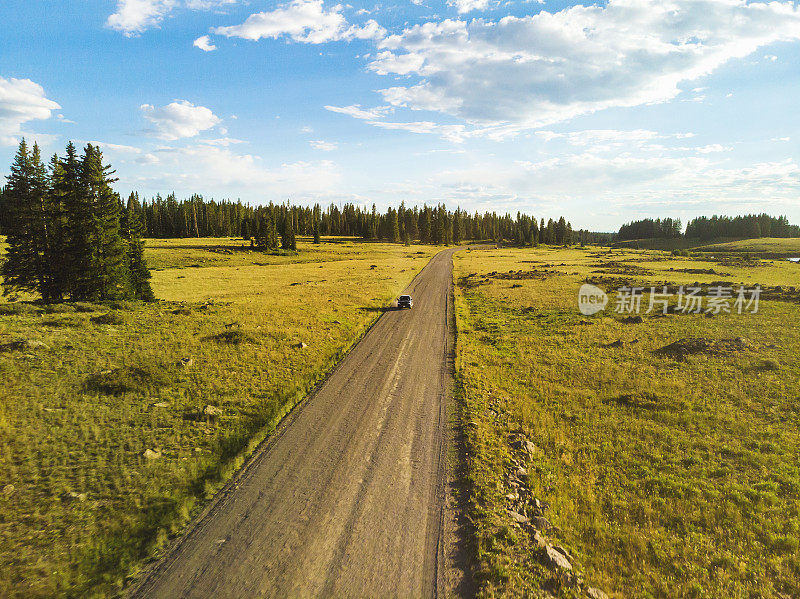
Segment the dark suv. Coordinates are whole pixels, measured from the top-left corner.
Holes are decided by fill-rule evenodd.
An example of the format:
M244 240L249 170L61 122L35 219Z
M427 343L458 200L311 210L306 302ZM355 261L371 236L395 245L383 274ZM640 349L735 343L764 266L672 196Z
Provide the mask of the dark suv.
M402 309L406 308L411 309L413 306L413 301L410 295L401 295L397 301L397 305L398 309Z

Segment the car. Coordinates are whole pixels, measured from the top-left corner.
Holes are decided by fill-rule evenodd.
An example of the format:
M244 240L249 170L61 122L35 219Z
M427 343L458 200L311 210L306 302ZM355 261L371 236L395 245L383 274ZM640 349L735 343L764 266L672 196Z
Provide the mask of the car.
M406 308L411 309L413 306L413 301L411 295L401 295L397 301L397 305L398 309L402 309Z

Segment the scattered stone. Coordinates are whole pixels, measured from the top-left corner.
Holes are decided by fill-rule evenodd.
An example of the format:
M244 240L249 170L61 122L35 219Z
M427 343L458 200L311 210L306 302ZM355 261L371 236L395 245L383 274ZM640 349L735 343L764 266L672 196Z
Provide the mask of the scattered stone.
M527 524L529 521L528 517L525 516L512 509L508 509L507 512L515 522L519 525L523 524Z
M531 456L535 455L538 451L538 449L534 443L529 440L525 440L524 445L526 452Z
M536 510L541 512L544 513L550 506L550 504L544 501L540 501L539 499L534 498L533 503L534 506Z
M307 348L308 346L307 344L303 342L300 342L295 345L296 348L303 349Z
M15 486L12 484L8 484L3 487L2 491L5 496L9 496L13 494L15 490Z
M534 542L540 549L544 549L547 545L546 539L543 536L538 530L535 530L532 538Z
M170 406L169 402L158 402L153 404L153 407L162 408L166 408Z
M540 530L545 530L543 531L549 530L553 528L552 524L545 518L541 516L535 516L532 522L535 527Z
M70 491L72 492L67 492L61 495L61 499L66 502L72 502L76 501L81 503L86 501L87 497L87 493L78 493L74 491Z
M209 419L213 419L219 417L223 413L221 409L217 407L210 405L206 405L202 410L203 415L209 418Z
M572 560L572 558L568 552L563 547L559 545L554 545L554 549L560 553L566 558L569 560Z
M586 590L586 595L591 599L608 599L608 596L601 590L597 588L593 587L588 587Z
M189 357L186 357L179 360L178 365L184 368L192 367L193 363L193 359Z
M521 466L520 466L516 469L515 474L516 476L521 479L527 477L528 475L527 469Z
M548 544L545 548L545 556L550 565L561 569L570 571L572 570L572 566L569 560L561 553Z
M160 451L155 451L148 448L143 453L143 457L148 460L153 460L158 459L162 457L162 455Z
M519 499L519 495L516 493L509 493L505 495L505 498L510 501L515 501Z

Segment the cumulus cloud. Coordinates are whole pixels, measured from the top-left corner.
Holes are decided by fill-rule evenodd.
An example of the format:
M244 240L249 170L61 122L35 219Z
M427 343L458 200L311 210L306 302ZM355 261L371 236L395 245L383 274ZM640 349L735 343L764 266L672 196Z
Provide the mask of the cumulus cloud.
M143 175L128 182L137 188L160 189L174 189L178 192L191 193L197 189L204 189L208 193L230 194L232 189L244 191L258 191L259 197L298 196L309 196L330 192L341 179L337 165L327 160L310 162L306 161L292 162L269 166L257 155L237 153L226 147L211 146L204 144L195 144L187 147L175 148L162 148L154 152L158 166L147 170Z
M477 19L468 22L459 19L415 25L379 41L379 51L367 65L378 74L412 76L414 81L381 90L384 100L391 106L438 112L458 117L477 127L508 127L506 132L551 124L611 107L626 107L669 101L681 93L681 84L701 78L732 59L745 57L774 42L800 40L800 11L789 0L759 3L742 0L673 0L664 3L647 0L611 0L605 5L575 6L553 13L544 11L532 16L520 17L508 16L496 21Z
M264 38L276 39L284 36L297 42L319 44L334 41L358 39L379 39L385 37L386 31L376 21L370 20L361 25L349 25L342 12L343 6L337 5L326 11L323 0L295 0L274 10L252 14L240 25L213 28L212 33L229 37L236 37L254 41Z
M379 107L368 109L364 109L358 104L341 107L326 105L324 109L334 112L347 115L357 119L370 121L382 118L390 108L388 107Z
M335 150L338 148L338 144L332 142L328 142L323 140L313 140L309 142L309 143L312 148L322 151L326 151L326 152Z
M488 0L453 0L448 2L449 5L455 6L459 14L464 14L476 10L485 10L489 4Z
M210 40L209 35L205 35L198 38L193 42L193 46L198 48L206 52L210 52L216 50L217 48Z
M207 10L229 4L234 4L239 0L118 0L116 11L107 18L106 25L111 28L120 32L129 37L135 36L149 29L158 26L175 8L184 8L194 10Z
M208 108L201 106L197 106L185 100L177 100L167 105L157 108L146 103L140 107L144 115L155 127L155 133L159 138L170 141L186 138L193 137L219 124L221 120Z
M23 134L21 125L34 120L46 120L52 117L52 112L61 108L57 103L47 98L41 85L27 79L6 79L0 76L0 145L16 145L19 141L19 137Z

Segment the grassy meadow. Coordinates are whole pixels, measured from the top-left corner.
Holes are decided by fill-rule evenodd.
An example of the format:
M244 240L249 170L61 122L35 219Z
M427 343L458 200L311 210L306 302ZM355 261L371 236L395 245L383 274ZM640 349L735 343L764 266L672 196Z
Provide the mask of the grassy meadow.
M301 239L298 253L266 254L252 251L239 239L148 240L147 249L157 303L66 304L43 306L23 301L0 303L0 544L0 597L105 596L116 594L147 558L158 554L280 419L332 367L437 250L428 246L405 246L332 238L317 246Z
M730 255L715 257L675 257L666 252L625 249L540 247L460 251L455 257L457 340L457 386L468 451L468 475L478 552L477 576L483 596L540 596L545 589L558 596L584 596L590 584L613 597L800 597L800 464L800 288L800 266L783 260L753 260ZM587 318L578 312L577 289L588 278L609 292L624 283L650 285L725 282L770 288L757 314L643 315L643 321L626 323L615 312L614 293L605 312ZM558 574L547 563L539 534L567 555L579 576ZM694 354L689 343L682 354L657 351L687 337L702 340ZM516 523L529 518L534 526Z
M686 238L682 237L674 239L653 239L631 240L619 242L614 246L631 249L656 250L670 251L676 249L685 249L695 252L728 253L748 253L770 257L800 257L800 238L790 238L716 239L707 241L694 238Z

